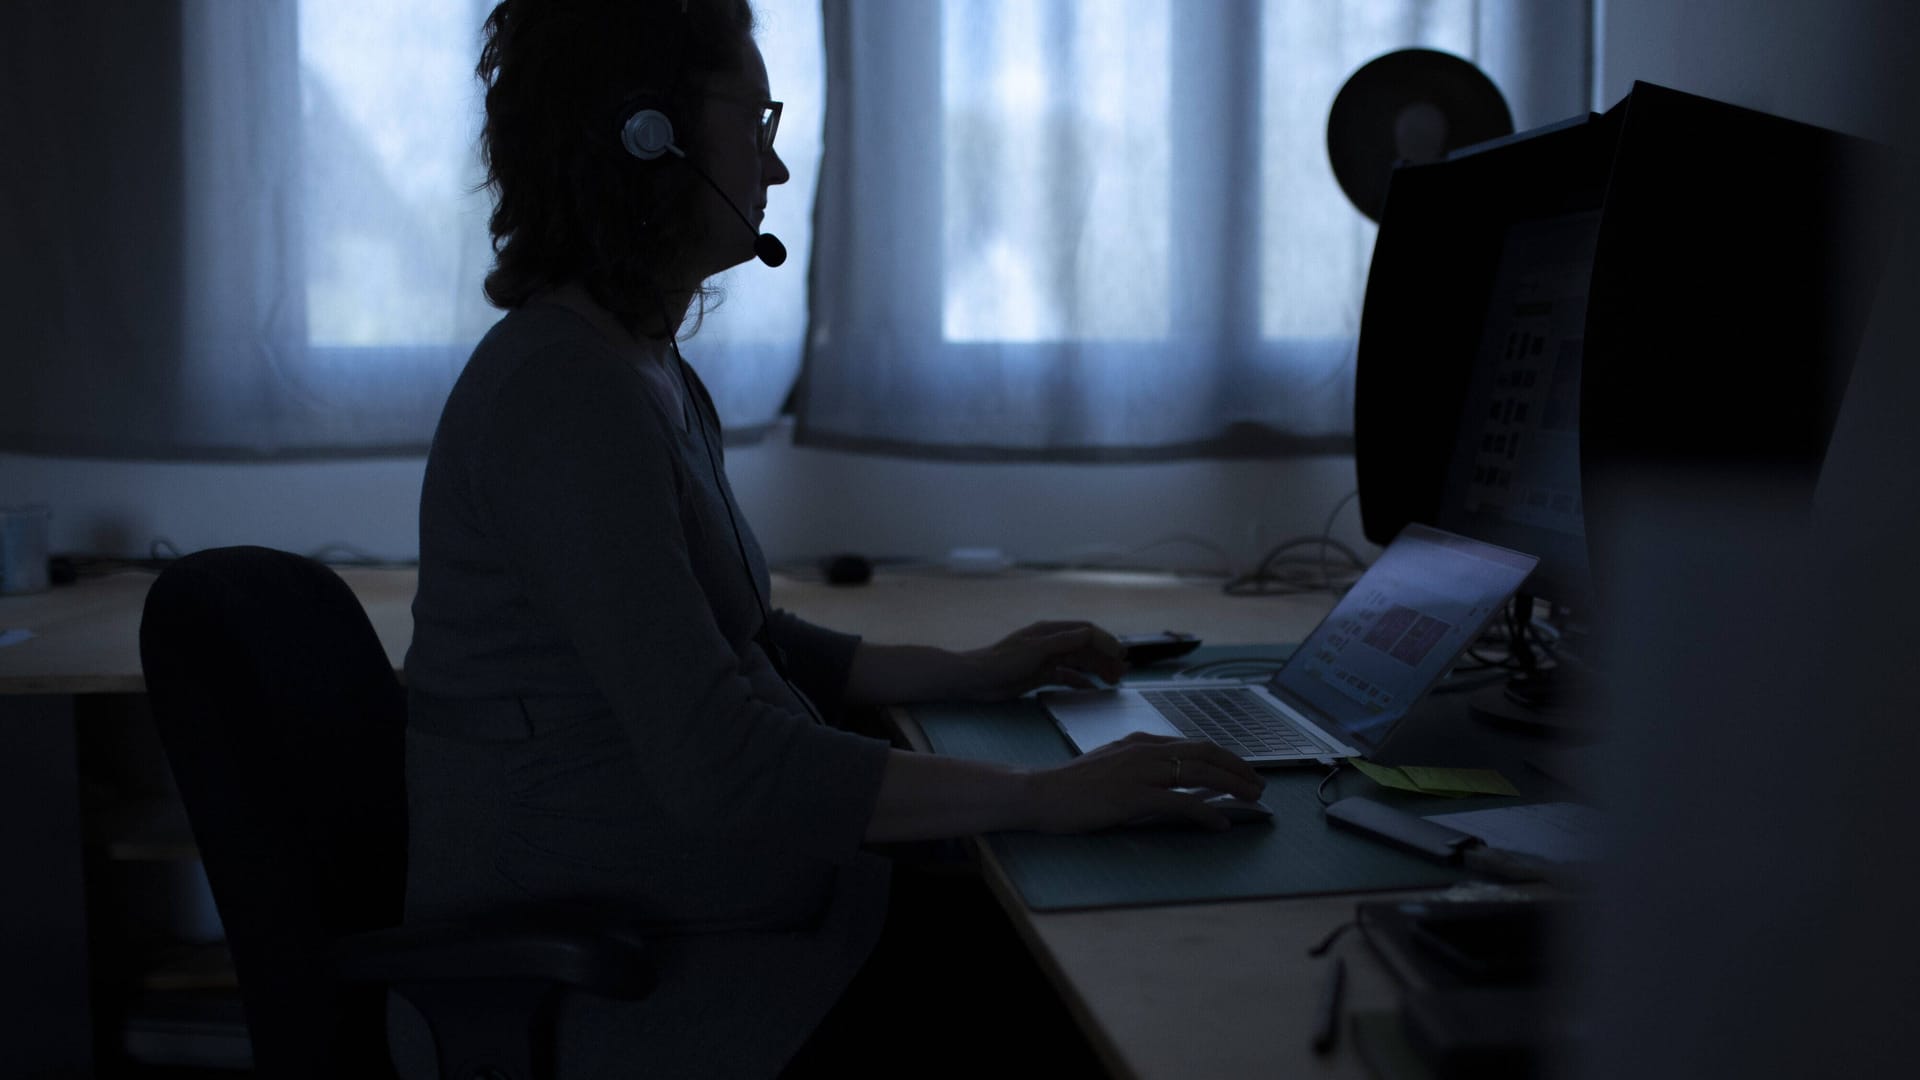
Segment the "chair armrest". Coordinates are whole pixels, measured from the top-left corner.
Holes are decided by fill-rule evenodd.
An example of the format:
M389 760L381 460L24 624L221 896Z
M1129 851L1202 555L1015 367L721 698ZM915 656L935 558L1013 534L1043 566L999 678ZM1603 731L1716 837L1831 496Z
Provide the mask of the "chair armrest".
M648 943L636 933L605 925L568 925L549 917L418 924L364 932L337 939L334 948L335 975L344 982L408 983L507 980L547 982L616 999L638 999L652 991L657 975Z

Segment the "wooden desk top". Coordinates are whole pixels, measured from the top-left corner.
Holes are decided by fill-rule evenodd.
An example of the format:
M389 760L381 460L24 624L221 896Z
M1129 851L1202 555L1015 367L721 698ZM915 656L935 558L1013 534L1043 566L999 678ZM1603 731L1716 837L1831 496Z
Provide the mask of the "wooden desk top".
M1324 1056L1310 1049L1320 1010L1321 977L1334 955L1348 960L1342 1014L1396 1007L1396 990L1384 969L1349 932L1324 959L1311 958L1307 951L1354 915L1355 894L1057 912L1031 912L989 845L978 838L971 842L995 895L1114 1076L1151 1078L1293 1076L1359 1079L1371 1077L1344 1026L1337 1047ZM894 721L916 749L929 749L923 733L905 709L894 709ZM1367 893L1371 901L1418 893Z
M1223 596L1214 582L1159 574L1074 572L965 577L934 572L882 571L869 585L847 587L774 576L772 603L822 625L859 634L881 643L911 643L966 649L987 644L1032 621L1057 618L1088 618L1119 634L1186 629L1217 643L1250 643L1297 638L1325 612L1325 598L1295 596L1242 599ZM154 574L129 569L32 594L0 597L0 632L25 628L35 635L24 642L0 647L0 694L76 694L144 691L137 640L141 608ZM411 605L417 578L414 569L336 568L360 598L397 671L412 635Z
M883 568L868 585L842 587L775 576L772 602L811 621L887 644L921 644L960 649L984 646L1029 623L1047 619L1087 619L1116 634L1152 633L1167 630L1193 632L1214 644L1247 644L1300 639L1331 607L1325 595L1230 597L1221 592L1218 579L1180 577L1156 573L1083 571L1019 572L987 576L957 576L938 571L889 571Z
M0 597L0 632L26 628L35 636L21 643L0 647L0 694L71 694L143 692L145 687L139 656L138 631L144 600L155 575L147 571L129 570L83 579L39 593ZM355 590L397 669L413 632L410 608L417 577L412 569L337 568L337 572Z

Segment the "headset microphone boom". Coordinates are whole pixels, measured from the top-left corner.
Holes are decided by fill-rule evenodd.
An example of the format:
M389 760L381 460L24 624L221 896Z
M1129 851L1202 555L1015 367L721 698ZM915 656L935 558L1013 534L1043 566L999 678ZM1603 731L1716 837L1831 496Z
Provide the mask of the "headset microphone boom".
M672 123L664 113L656 109L641 109L632 113L622 126L621 142L626 151L637 159L651 161L669 153L680 159L702 179L740 219L745 227L755 236L753 248L756 257L768 267L779 267L787 258L786 249L780 240L772 234L759 231L739 206L712 178L707 172L692 161L675 143Z

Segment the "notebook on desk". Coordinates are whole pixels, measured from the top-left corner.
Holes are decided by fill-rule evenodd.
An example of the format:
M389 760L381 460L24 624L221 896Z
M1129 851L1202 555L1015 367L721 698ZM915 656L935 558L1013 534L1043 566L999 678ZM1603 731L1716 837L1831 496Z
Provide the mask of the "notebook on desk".
M1286 664L1264 683L1194 680L1148 688L1042 693L1039 700L1077 752L1083 753L1136 732L1209 739L1257 766L1305 763L1372 754L1419 699L1438 681L1518 589L1538 561L1535 557L1416 524L1407 526L1297 649Z

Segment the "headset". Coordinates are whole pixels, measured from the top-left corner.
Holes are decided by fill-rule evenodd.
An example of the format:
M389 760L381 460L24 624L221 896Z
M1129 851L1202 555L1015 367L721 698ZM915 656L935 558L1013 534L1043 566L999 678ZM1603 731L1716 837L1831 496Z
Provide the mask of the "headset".
M787 252L780 240L772 234L760 232L735 202L720 187L707 172L690 159L676 143L673 122L663 110L644 103L623 110L626 114L620 125L620 144L627 154L640 161L654 161L670 154L693 170L736 215L754 237L754 254L768 267L779 267L786 260Z
M807 695L794 686L787 672L786 654L771 637L771 609L767 598L762 595L733 508L732 494L722 475L704 416L710 400L704 393L696 400L686 363L677 345L677 328L673 327L664 297L659 297L679 384L694 418L715 486L726 509L742 568L762 615L762 629L757 639L775 672L817 725L826 723ZM769 268L781 266L787 255L784 245L773 235L760 232L721 187L675 143L674 126L667 113L643 98L632 99L620 110L624 115L618 126L620 145L629 156L646 163L670 156L694 171L735 214L755 237L754 254Z

